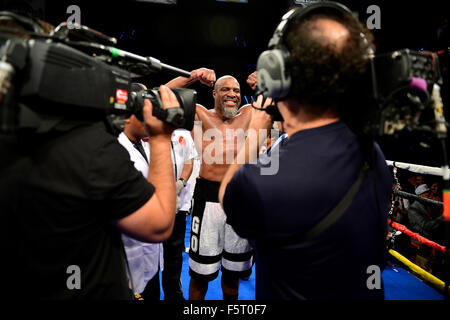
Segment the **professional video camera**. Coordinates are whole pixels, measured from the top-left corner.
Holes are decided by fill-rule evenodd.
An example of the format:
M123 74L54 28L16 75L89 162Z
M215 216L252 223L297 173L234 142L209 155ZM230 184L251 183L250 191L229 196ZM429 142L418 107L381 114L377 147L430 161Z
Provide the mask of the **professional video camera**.
M446 138L446 124L443 113L443 107L440 92L440 87L442 83L437 55L430 52L419 52L406 49L396 51L378 55L373 58L371 62L370 74L372 87L372 96L375 107L375 117L371 123L375 133L380 136L385 135L392 135L402 131L422 131L433 132L440 138Z
M189 72L164 64L155 58L139 56L113 47L117 41L85 26L70 28L63 22L48 35L31 31L22 32L0 28L0 132L15 132L25 129L30 129L36 132L44 132L60 119L85 122L107 119L113 128L120 127L119 123L132 114L136 115L138 119L143 120L142 110L144 105L144 98L150 99L153 106L153 115L177 128L193 129L196 101L196 91L189 89L172 89L178 99L179 108L163 109L158 88L140 92L130 92L132 80L131 73L146 75L152 72L165 72L177 76L189 77ZM29 40L15 36L20 33L28 35ZM7 13L9 17L18 17L14 14Z
M446 124L443 113L443 107L439 89L442 84L437 54L429 52L419 52L407 49L403 49L383 54L372 57L365 80L366 91L364 90L367 99L364 103L370 106L365 112L366 120L364 131L379 136L396 134L402 131L426 131L445 137L446 133ZM274 121L279 121L283 119L275 105L270 105L264 110L272 116Z

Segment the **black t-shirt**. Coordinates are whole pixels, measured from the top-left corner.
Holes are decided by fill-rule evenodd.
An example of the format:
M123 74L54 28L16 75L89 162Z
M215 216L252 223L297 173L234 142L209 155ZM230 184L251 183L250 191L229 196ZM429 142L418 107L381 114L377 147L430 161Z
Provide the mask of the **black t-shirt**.
M279 157L272 151L272 161L265 165L246 164L237 171L227 187L223 202L228 222L240 236L250 239L256 250L256 299L383 299L384 289L369 290L366 282L374 272L370 266L377 266L382 272L385 261L384 242L387 224L387 209L390 197L392 182L382 153L376 145L376 172L369 171L351 205L341 218L317 238L305 242L287 241L305 233L336 206L357 178L363 163L362 154L356 137L343 122L336 122L325 126L301 131L292 135L284 146L280 148ZM262 174L261 168L273 167L277 158L279 162L277 174Z
M41 141L26 140L19 143L13 138L2 137L0 141L1 158L0 208L2 220L7 231L2 237L2 245L8 261L3 267L2 277L12 277L4 291L24 293L34 299L130 299L130 293L125 272L125 257L119 232L112 222L133 213L148 201L155 189L134 167L127 152L118 142L116 138L106 132L104 124L99 123L77 128L65 133L41 135ZM75 287L79 274L81 289Z

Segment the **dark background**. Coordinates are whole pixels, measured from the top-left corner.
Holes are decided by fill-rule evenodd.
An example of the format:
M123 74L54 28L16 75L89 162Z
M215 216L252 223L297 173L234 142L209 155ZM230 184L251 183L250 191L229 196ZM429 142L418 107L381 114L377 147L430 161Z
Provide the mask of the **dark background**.
M60 0L14 1L0 0L0 9L31 5L35 13L54 25L67 20L70 14L66 12L68 6L74 4L81 8L81 24L118 39L117 47L140 55L155 57L163 62L189 71L203 66L215 70L217 77L227 74L235 76L241 82L242 104L248 103L254 93L245 82L249 74L255 70L258 55L265 49L273 31L283 15L294 1L281 0L275 1L248 0L247 4L218 2L214 0L178 0L176 5L159 4L131 1L91 1ZM363 0L365 1L340 1L358 14L361 21L366 21L370 14L366 13L368 5L377 4L381 10L381 30L372 30L375 37L378 53L387 52L402 48L408 48L416 50L443 51L439 57L445 83L443 89L444 104L447 104L449 31L448 30L448 10L444 7L445 1L430 0L420 2ZM436 140L432 136L413 134L403 134L399 137L383 137L378 139L387 159L398 161L435 166L442 165L442 151ZM192 88L198 90L198 102L211 108L213 104L211 89L196 83ZM171 79L169 75L155 74L139 80L149 86L156 86Z

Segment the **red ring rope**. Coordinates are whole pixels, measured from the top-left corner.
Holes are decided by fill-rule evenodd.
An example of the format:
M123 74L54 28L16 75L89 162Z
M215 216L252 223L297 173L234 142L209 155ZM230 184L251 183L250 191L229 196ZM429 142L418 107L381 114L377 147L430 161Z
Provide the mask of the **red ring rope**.
M445 247L424 237L419 234L412 231L408 229L403 225L396 222L392 222L392 226L390 220L388 220L389 225L390 225L397 230L409 236L423 244L442 252L445 253Z

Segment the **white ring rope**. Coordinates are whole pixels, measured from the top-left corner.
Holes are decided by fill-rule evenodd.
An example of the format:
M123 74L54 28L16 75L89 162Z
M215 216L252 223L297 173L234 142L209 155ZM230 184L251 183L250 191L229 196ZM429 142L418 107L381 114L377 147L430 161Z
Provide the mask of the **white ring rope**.
M407 170L411 172L422 174L425 174L439 176L444 176L448 175L448 168L442 168L432 167L420 165L398 162L387 160L386 161L387 165L392 167L394 166L401 169Z

